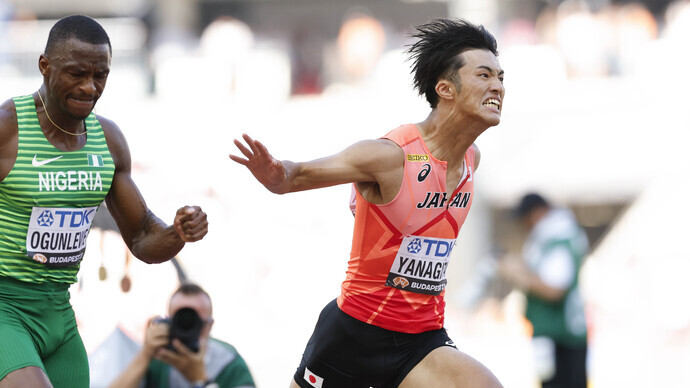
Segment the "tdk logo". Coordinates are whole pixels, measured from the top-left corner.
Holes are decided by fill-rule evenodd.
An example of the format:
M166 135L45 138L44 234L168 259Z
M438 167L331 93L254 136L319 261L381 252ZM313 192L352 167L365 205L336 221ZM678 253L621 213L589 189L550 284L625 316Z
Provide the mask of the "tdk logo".
M422 248L421 240L419 238L415 238L408 244L407 248L407 252L415 254L420 252Z
M48 227L53 225L57 220L57 226L61 228L66 227L74 228L83 226L91 223L91 218L95 211L95 209L89 209L65 210L55 210L54 213L48 210L43 211L37 219L38 226Z
M41 214L37 219L37 222L39 226L48 227L52 225L54 221L54 218L52 212L48 210L44 210Z
M425 256L442 257L449 257L455 244L455 241L448 242L440 240L415 238L407 245L407 251L412 254L416 254L420 253Z

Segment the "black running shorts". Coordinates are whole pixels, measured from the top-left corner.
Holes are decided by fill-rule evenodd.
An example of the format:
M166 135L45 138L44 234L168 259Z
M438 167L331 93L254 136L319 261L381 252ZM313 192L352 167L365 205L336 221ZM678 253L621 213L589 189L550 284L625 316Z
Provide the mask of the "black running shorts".
M314 331L303 354L301 362L294 376L295 380L300 387L307 388L315 387L320 388L376 388L397 387L405 377L425 356L438 347L447 346L455 347L445 329L441 329L415 334L396 332L365 323L342 312L334 299L322 310Z

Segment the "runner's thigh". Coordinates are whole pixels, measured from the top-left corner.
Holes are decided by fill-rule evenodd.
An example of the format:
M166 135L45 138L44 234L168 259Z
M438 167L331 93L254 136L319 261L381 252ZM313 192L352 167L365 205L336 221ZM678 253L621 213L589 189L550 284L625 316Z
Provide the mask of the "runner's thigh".
M89 374L88 357L82 340L75 327L70 337L64 343L61 347L48 357L44 359L45 370L52 383L55 388L88 388L90 378Z
M412 370L404 379L398 388L415 388L436 386L447 388L503 388L498 380L489 369L470 356L451 347L439 347L432 351L418 364Z
M36 346L22 319L13 307L5 304L2 298L0 298L0 381L4 381L5 376L17 370L31 366L35 367L40 370L43 368L43 364L36 348Z

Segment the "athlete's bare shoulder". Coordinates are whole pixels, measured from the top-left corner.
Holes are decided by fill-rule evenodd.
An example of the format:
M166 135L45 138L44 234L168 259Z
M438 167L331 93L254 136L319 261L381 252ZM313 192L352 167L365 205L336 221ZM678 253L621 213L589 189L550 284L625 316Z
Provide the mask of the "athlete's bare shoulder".
M13 99L8 99L0 104L0 143L4 143L10 135L14 132L16 137L17 129L17 124L16 109Z
M16 113L16 109L13 100L9 99L0 104L0 182L7 175L14 164L16 158L18 146L18 130Z
M365 140L358 143L357 142L360 168L373 178L367 181L357 181L357 187L367 201L378 204L387 203L391 201L398 193L403 178L404 164L404 152L400 146L391 140L385 139L378 139L374 140Z
M124 140L124 136L121 130L117 124L112 120L101 115L96 115L97 118L101 126L108 141L113 140Z
M378 146L376 151L380 161L381 165L396 171L395 174L401 174L401 169L403 168L405 160L405 151L396 143L389 139L377 139Z
M113 121L101 115L97 115L97 118L103 129L107 144L116 167L116 171L124 168L128 169L131 163L131 158L129 148L125 136L117 124Z
M0 104L0 153L4 156L7 151L8 145L14 144L15 148L14 152L16 153L16 145L18 129L17 122L16 109L13 99L9 99Z
M404 152L401 147L391 140L385 139L373 139L369 140L363 140L354 144L352 148L356 150L357 161L363 164L369 163L374 166L375 170L400 167L404 164Z

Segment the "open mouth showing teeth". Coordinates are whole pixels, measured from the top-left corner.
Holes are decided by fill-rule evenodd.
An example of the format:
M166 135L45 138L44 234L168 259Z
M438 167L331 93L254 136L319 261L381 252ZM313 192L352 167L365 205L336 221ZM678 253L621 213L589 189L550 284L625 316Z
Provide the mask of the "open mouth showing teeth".
M490 99L486 101L482 104L482 105L495 108L498 109L500 108L500 103L498 100L494 99Z

